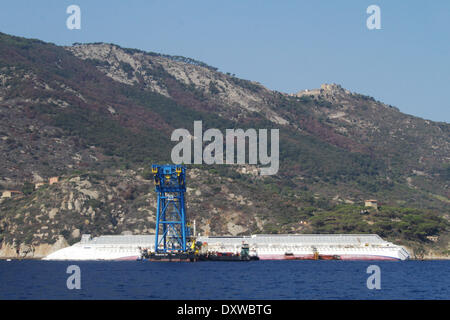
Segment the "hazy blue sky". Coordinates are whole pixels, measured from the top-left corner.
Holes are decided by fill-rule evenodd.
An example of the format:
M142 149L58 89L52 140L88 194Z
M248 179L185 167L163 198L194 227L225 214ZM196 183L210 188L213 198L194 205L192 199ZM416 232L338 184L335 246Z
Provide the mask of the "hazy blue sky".
M203 61L225 72L235 73L238 77L258 81L269 88L290 93L309 88L317 88L323 83L337 83L352 91L370 95L388 104L396 106L403 112L433 120L450 122L450 0L418 1L313 0L305 1L224 0L186 1L166 0L162 1L138 0L121 1L53 0L26 1L22 0L4 1L0 4L0 31L8 34L36 38L61 45L77 42L111 42L121 46L163 53L181 55ZM66 29L66 9L71 3L81 7L81 30ZM381 30L368 30L366 26L367 6L375 4L381 8Z

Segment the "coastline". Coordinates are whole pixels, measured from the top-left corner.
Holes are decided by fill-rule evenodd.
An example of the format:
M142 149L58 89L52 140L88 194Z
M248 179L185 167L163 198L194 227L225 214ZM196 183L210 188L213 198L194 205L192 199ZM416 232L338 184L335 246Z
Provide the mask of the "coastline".
M6 256L0 255L0 261L5 260L33 260L52 261L50 260L43 260L43 258L47 255L41 256L27 256L23 257L13 256ZM422 258L411 258L404 261L445 261L450 260L450 256L434 255ZM359 260L344 260L344 262L351 261L361 261ZM79 261L97 261L95 260L76 260ZM369 262L372 261L381 261L379 260L364 260ZM102 260L105 261L121 261L119 260ZM272 260L275 261L291 261L289 260ZM307 260L309 261L315 261L313 260ZM298 260L298 261L302 261L303 260ZM122 260L125 261L127 260ZM319 260L322 261L324 260Z
M64 248L70 247L66 240L61 236L55 243L51 244L46 243L35 245L20 244L18 247L14 245L2 243L0 245L0 260L41 260L52 253ZM413 249L411 247L402 245L410 254L409 260L416 261L443 261L450 260L450 255L431 249L431 248L420 254L415 254ZM369 261L379 261L375 259Z

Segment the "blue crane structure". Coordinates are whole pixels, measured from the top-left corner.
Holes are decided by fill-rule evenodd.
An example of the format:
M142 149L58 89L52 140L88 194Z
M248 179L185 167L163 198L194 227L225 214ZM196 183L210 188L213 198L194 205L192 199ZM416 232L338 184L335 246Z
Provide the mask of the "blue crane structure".
M190 229L186 223L185 197L186 187L186 168L180 165L152 165L152 172L154 176L155 190L157 194L157 205L155 233L155 253L182 252L187 252L187 240L190 236Z

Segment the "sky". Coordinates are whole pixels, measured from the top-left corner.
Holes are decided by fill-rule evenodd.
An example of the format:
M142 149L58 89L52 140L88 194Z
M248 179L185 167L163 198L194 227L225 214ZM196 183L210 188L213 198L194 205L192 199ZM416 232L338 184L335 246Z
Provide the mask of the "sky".
M376 99L399 108L402 112L435 121L450 122L450 0L421 1L335 0L282 1L268 0L157 0L108 0L50 0L28 1L22 0L4 1L0 3L0 32L30 38L35 38L61 45L95 42L114 43L124 47L194 58L244 79L257 81L270 89L291 93L320 87L321 83L336 83L351 91L372 96ZM65 11L69 5L79 5L81 12L81 29L68 30L66 21L70 15ZM377 5L380 9L381 29L369 30L365 21L372 15L365 12L370 5Z

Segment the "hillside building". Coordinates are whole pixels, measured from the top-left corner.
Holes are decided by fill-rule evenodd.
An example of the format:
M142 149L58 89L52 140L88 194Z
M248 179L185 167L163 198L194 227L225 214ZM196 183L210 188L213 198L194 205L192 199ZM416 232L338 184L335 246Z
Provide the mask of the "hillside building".
M370 199L372 200L365 200L365 207L371 207L377 209L378 209L378 205L377 200Z

